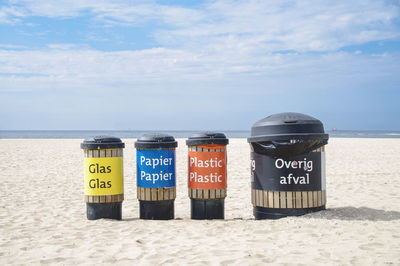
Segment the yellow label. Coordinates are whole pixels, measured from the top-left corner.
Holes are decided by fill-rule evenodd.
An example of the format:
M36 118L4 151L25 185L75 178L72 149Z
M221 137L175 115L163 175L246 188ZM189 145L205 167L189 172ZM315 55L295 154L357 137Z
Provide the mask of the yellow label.
M123 194L124 190L123 183L123 157L107 157L105 158L84 158L84 169L85 195L114 195Z

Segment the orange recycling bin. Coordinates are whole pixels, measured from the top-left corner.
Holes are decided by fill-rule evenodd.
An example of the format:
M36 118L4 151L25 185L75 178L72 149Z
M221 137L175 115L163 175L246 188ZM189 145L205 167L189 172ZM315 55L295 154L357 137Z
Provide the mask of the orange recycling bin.
M226 147L229 141L223 133L211 132L203 132L191 135L186 142L188 146L188 191L191 202L191 219L224 219L224 200L226 196L227 180L227 158Z

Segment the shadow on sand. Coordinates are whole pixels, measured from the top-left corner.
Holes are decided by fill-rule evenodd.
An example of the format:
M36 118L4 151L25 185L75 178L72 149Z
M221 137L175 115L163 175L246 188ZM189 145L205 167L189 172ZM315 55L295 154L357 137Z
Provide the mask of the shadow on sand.
M365 207L361 207L357 208L355 207L340 207L338 208L332 208L322 211L306 215L306 217L312 218L316 218L332 220L339 220L360 221L389 221L400 220L400 212L394 211L387 211Z

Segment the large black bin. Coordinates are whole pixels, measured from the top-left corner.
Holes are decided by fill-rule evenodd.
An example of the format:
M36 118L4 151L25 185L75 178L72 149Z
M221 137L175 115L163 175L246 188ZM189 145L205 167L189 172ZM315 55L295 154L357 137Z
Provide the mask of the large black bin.
M326 199L325 176L325 156L324 147L327 143L328 137L321 121L310 116L298 113L279 113L267 117L255 123L251 130L251 135L248 139L251 149L251 180L253 212L256 219L274 219L289 216L296 216L325 209Z

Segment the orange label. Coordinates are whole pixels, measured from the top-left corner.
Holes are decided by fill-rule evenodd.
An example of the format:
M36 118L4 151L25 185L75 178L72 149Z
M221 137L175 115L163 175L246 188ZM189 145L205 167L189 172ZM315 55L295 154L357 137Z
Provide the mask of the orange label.
M222 189L226 188L226 152L203 152L189 151L188 160L188 187L194 189Z

